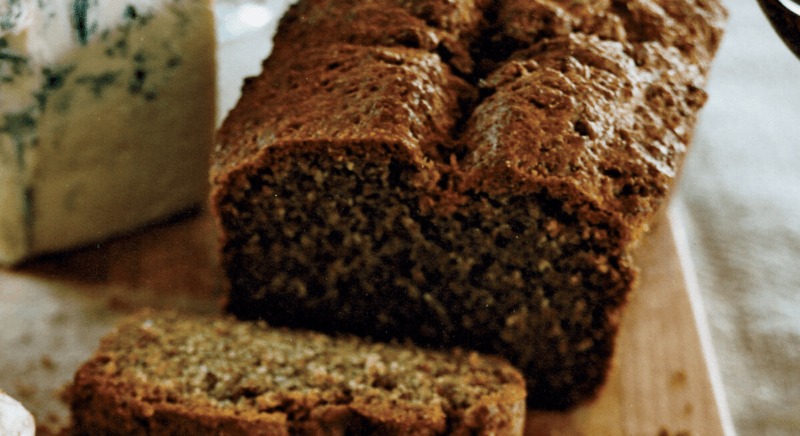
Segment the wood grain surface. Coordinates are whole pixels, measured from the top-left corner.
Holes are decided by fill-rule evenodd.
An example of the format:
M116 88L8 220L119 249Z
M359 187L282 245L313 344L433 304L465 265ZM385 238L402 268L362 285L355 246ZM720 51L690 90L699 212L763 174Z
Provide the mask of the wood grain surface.
M68 422L68 412L57 396L79 365L90 356L100 340L120 318L142 307L170 308L205 313L218 312L221 296L214 224L208 215L200 213L175 219L117 239L75 251L40 259L14 270L0 270L0 388L20 400L35 415L41 434L57 431ZM695 284L678 214L660 216L636 254L641 273L639 286L625 311L613 371L598 400L566 413L529 411L526 436L558 435L691 436L734 436L721 391L698 290Z

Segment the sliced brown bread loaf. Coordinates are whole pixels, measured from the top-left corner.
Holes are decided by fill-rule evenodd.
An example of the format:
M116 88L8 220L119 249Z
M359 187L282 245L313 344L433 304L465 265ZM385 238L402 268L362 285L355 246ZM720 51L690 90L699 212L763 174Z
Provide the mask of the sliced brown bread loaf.
M74 435L194 435L250 436L255 435L522 435L525 408L525 388L521 373L502 360L460 350L444 353L407 346L373 343L352 337L332 337L318 333L268 328L264 322L245 322L224 318L210 318L145 311L122 322L112 334L104 338L94 357L79 368L68 394L74 422Z
M401 337L430 346L458 346L504 356L526 374L529 407L563 410L597 394L611 363L619 315L636 279L630 252L668 197L689 143L698 112L707 97L702 88L721 34L726 11L715 1L444 1L425 10L476 10L481 14L450 14L448 20L424 18L426 28L467 44L472 69L451 64L454 57L398 39L377 41L382 21L371 22L368 15L348 15L348 3L324 2L326 8L345 7L330 17L348 17L360 36L343 39L308 30L311 17L324 17L321 0L301 0L280 26L274 55L265 61L263 74L246 82L242 98L219 131L212 172L212 205L221 229L221 254L230 292L228 309L238 316L283 325L364 335L384 340ZM420 17L407 10L402 17Z

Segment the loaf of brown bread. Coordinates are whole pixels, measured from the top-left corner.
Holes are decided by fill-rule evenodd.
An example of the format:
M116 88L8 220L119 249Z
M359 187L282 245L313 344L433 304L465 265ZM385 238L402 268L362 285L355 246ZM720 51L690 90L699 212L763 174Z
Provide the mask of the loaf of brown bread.
M706 95L702 88L721 35L726 12L716 0L549 1L511 0L476 2L469 0L301 0L280 23L273 52L260 76L245 81L242 98L219 131L212 170L212 206L221 230L221 256L230 292L227 309L241 318L264 319L272 324L351 333L383 340L402 338L431 347L462 347L503 356L524 371L530 408L564 409L595 396L611 365L619 314L636 280L630 252L668 197Z
M101 344L94 356L79 369L67 394L73 414L74 435L166 436L183 435L201 436L372 435L474 435L521 436L525 412L525 388L521 373L504 361L467 351L435 352L409 346L373 343L352 337L333 337L319 333L273 329L263 323L145 311L125 320Z

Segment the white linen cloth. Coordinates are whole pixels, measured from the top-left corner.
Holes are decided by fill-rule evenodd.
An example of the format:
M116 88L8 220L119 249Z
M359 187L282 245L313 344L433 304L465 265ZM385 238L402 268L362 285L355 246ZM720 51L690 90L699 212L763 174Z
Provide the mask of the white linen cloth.
M677 199L682 203L693 257L732 418L738 435L800 435L800 63L776 35L754 0L724 0L730 14L726 34L714 64L707 88L710 98L703 111L686 164Z

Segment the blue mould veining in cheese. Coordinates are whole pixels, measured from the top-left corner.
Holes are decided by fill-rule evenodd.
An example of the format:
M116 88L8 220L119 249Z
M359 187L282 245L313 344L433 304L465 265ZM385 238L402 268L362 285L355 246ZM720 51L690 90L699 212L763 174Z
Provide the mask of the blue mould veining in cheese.
M40 253L81 245L129 230L193 206L203 206L207 197L208 155L213 139L215 119L215 45L211 0L0 0L0 264L11 264Z

